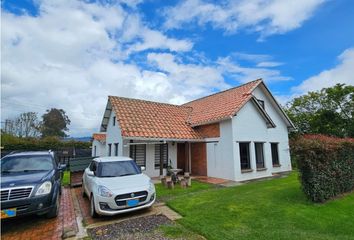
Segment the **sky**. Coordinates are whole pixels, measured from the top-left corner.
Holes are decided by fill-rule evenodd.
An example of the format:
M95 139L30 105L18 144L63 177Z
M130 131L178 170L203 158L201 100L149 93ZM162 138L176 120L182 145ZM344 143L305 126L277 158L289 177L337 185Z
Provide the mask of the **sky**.
M63 108L71 120L69 135L73 137L88 136L99 130L108 95L128 97L179 104L257 79L262 78L279 102L283 105L295 97L340 83L354 86L354 0L230 0L214 1L192 0L187 1L141 0L103 0L95 1L59 0L1 0L1 122L27 111L37 112L41 116L47 108Z

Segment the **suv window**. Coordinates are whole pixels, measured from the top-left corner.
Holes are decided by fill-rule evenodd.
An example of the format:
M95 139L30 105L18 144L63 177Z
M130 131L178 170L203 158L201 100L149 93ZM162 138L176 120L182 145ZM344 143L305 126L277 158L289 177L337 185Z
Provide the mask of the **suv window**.
M53 159L49 156L43 155L24 155L22 156L12 156L6 157L1 160L1 173L21 172L36 171L48 171L53 169L54 167Z

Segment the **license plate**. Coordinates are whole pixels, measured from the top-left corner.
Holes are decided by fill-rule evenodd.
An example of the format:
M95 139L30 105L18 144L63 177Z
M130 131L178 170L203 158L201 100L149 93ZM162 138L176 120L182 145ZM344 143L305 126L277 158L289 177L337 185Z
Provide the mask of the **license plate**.
M3 219L13 217L17 216L16 215L16 208L13 208L9 209L1 210L1 218Z
M130 200L127 201L127 206L131 207L136 206L138 205L139 201L140 200L134 199Z

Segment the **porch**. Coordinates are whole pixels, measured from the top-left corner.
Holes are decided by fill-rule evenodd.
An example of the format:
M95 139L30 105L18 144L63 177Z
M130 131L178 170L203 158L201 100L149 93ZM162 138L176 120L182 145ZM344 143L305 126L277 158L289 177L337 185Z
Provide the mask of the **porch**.
M163 140L158 141L154 140L142 140L144 139L134 140L130 139L125 141L123 152L123 156L128 156L135 160L138 165L145 168L145 173L151 177L159 177L167 174L167 167L182 169L181 173L188 172L192 175L199 176L207 176L207 165L206 142L177 141Z

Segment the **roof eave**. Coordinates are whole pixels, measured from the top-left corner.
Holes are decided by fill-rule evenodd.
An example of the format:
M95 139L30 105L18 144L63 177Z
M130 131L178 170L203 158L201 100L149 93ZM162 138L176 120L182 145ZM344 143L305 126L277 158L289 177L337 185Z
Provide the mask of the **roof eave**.
M182 142L201 142L206 141L202 138L185 138L187 139L172 138L150 137L124 137L123 135L123 139L126 140L136 140L153 141L165 141Z

